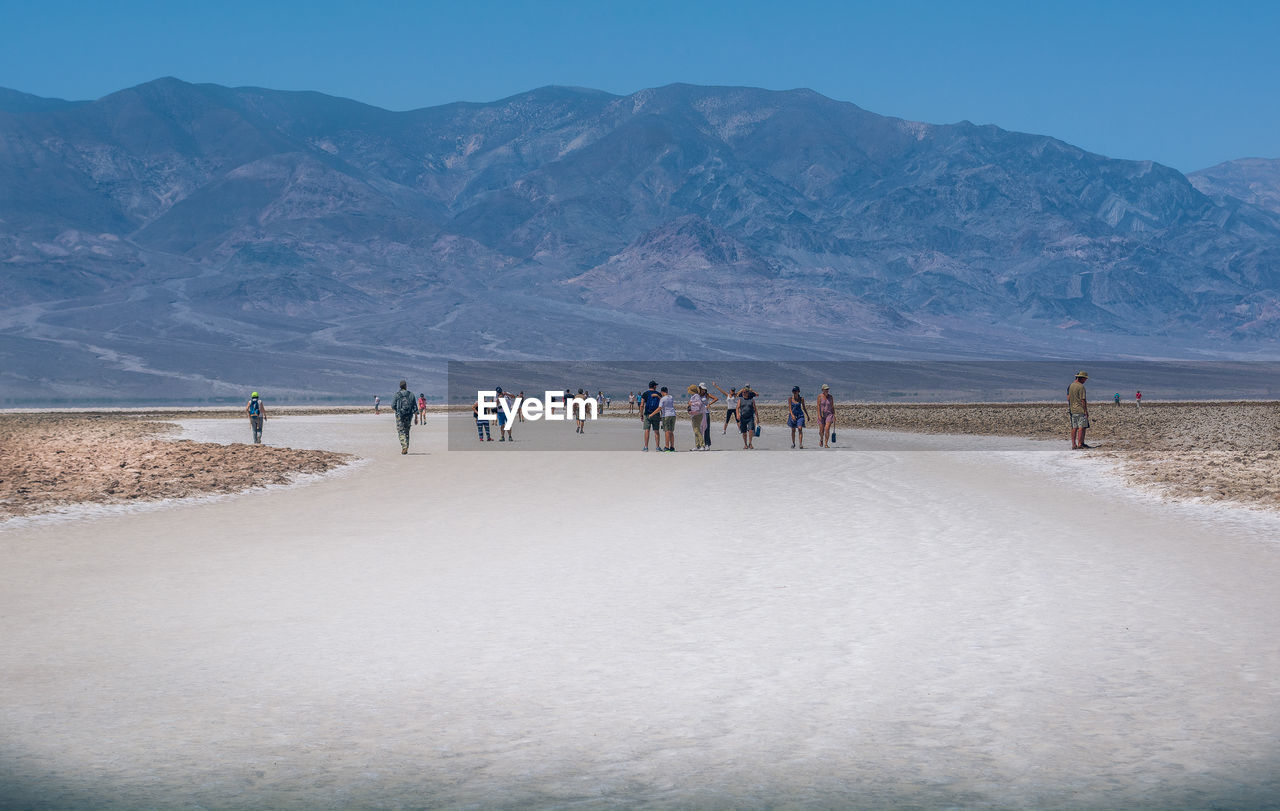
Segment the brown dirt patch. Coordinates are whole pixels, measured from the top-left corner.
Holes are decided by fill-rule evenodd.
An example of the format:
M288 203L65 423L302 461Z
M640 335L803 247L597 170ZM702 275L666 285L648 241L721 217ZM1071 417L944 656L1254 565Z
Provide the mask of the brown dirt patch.
M243 444L222 445L164 438L178 429L149 415L45 414L0 414L0 519L49 511L58 507L83 503L125 503L243 491L270 484L286 483L298 474L324 472L346 463L351 456L329 452Z

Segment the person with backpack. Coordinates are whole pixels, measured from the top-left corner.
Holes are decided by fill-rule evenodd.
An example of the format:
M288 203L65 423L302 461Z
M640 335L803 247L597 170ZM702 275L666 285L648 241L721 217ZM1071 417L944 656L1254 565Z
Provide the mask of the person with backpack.
M263 426L265 419L265 409L262 404L259 397L259 393L255 391L246 405L245 412L248 416L251 424L253 439L253 444L261 444L261 438Z
M412 394L407 389L407 384L406 380L401 380L396 394L392 404L392 408L396 419L397 431L403 454L407 454L409 445L409 435L413 422L413 418L418 412L417 404Z

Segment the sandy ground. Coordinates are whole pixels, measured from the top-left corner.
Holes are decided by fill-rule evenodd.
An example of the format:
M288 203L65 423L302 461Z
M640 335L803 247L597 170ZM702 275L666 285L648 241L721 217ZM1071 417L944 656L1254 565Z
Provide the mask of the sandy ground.
M269 419L264 427L264 445L253 445L247 418L240 420L240 433L231 444L199 443L173 437L175 425L160 421L164 415L72 414L0 414L0 518L46 512L84 503L113 504L231 492L287 482L295 475L328 471L346 462L349 458L323 450L303 450L272 446L271 439L278 417Z
M858 434L864 452L789 451L770 430L761 453L640 454L636 427L622 420L594 426L611 451L589 454L520 452L574 437L566 426L522 426L518 443L447 455L443 419L415 433L411 455L401 456L389 421L371 417L311 417L279 421L275 442L358 454L370 460L304 486L135 514L0 524L0 795L9 806L302 808L375 807L938 807L1262 807L1280 799L1280 546L1280 518L1204 506L1164 504L1098 480L1095 461L1061 450L928 451L934 437ZM241 423L199 420L181 426L193 440L233 441Z

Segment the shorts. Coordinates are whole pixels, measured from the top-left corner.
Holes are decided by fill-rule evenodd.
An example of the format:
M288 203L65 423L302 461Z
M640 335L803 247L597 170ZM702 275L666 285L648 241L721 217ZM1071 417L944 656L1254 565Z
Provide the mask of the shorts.
M496 414L497 421L500 427L506 424L506 416L504 411L499 408Z
M754 432L755 426L755 414L753 412L739 419L739 424L740 432L745 434Z
M660 431L661 419L658 414L645 418L644 423L646 430L651 429L655 431Z
M674 431L675 427L676 417L674 416L663 416L661 421L662 423L662 429L665 431Z
M787 426L790 428L803 428L805 425L805 417L802 415L798 417L788 417L787 422Z
M1076 414L1070 414L1071 429L1082 429L1091 427L1087 414Z

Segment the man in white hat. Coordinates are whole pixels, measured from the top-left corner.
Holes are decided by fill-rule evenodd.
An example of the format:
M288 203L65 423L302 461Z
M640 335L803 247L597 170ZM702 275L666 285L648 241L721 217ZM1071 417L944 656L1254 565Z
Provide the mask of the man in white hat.
M1085 433L1090 424L1089 420L1085 386L1085 381L1089 377L1085 371L1079 371L1076 375L1075 379L1069 386L1067 392L1071 430L1071 437L1072 449L1084 449L1091 448L1085 442Z

